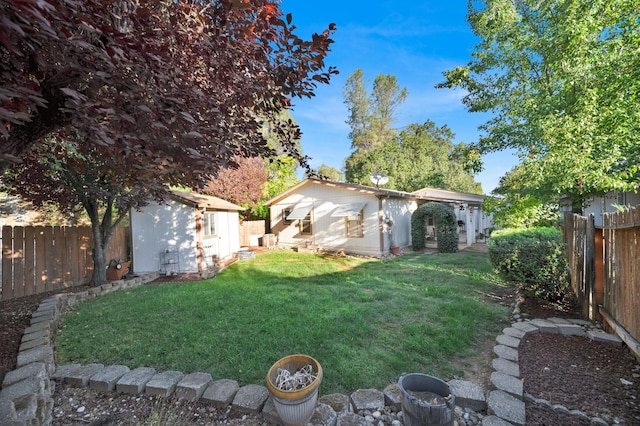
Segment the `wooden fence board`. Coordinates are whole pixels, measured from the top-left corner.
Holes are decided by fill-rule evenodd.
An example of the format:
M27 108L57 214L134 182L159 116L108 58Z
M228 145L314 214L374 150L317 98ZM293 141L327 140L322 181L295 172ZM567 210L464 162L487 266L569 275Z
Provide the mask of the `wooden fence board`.
M87 227L83 227L78 229L79 250L82 256L78 260L78 266L80 270L80 276L79 278L80 282L88 282L91 278L91 273L88 271L93 271L93 259L90 263L88 260L90 255L91 249L91 229Z
M17 298L25 296L24 279L24 228L21 226L15 226L13 230L13 253L12 258L13 270L14 292L14 297Z
M59 226L55 226L53 230L54 245L56 253L55 260L55 277L53 283L53 289L58 290L64 288L65 280L68 280L67 276L67 269L65 263L68 258L68 254L66 248L66 241L63 228Z
M266 220L258 220L256 221L245 221L241 222L240 227L240 246L248 246L252 245L251 236L262 236L265 234L266 226Z
M88 283L92 277L93 267L92 251L93 239L90 227L61 227L57 226L19 227L4 226L1 231L2 240L1 245L2 257L0 261L2 282L0 299L4 300ZM128 259L128 228L117 228L108 251L108 258Z
M35 277L35 243L36 237L35 232L35 228L30 226L25 228L25 251L24 255L25 273L25 278L24 282L25 286L25 295L32 295L37 293Z
M68 265L68 280L65 280L65 288L73 286L73 283L79 282L80 278L80 273L79 269L80 261L79 245L77 227L67 227L65 230L65 239L67 246L67 251L69 255L69 259L67 259Z
M14 298L13 285L13 274L11 258L12 256L13 228L9 227L3 227L2 232L2 300L8 300Z
M595 229L587 218L569 214L565 215L565 223L563 227L563 237L567 245L567 259L571 269L571 285L585 313L585 307L601 307L610 328L624 331L636 341L640 341L640 260L640 206L620 212L608 213L603 214L602 237L590 230ZM588 316L591 320L598 317Z
M56 271L55 267L56 263L55 257L56 253L53 236L54 235L52 227L47 226L43 228L44 236L44 243L43 245L44 253L42 269L43 273L43 280L45 287L45 291L49 291L53 290L53 284L56 279Z
M581 311L586 318L595 319L597 307L596 305L595 266L595 229L593 216L584 217L574 214L565 214L565 224L563 228L563 238L567 246L567 259L571 272L571 287L581 306Z
M604 296L603 307L610 316L610 322L615 322L615 327L620 327L636 340L640 340L640 308L638 304L638 297L640 297L640 252L638 248L640 237L640 208L636 207L623 212L613 213L607 213L603 215L605 264L604 271Z
M34 274L36 287L36 293L41 293L46 291L47 273L45 268L46 262L46 251L47 251L45 243L45 227L39 226L34 227L35 239L35 264L34 268L35 270Z

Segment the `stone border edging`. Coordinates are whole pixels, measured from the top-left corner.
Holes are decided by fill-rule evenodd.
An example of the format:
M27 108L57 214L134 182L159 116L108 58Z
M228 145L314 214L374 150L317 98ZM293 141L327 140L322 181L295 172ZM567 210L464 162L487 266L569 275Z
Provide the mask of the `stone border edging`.
M608 426L607 422L598 417L590 417L585 413L579 410L571 410L560 404L553 404L546 400L536 398L532 395L523 393L523 383L520 377L520 372L518 362L518 348L522 339L530 334L539 333L549 333L578 336L583 336L595 341L605 342L622 346L623 342L618 336L603 332L599 326L585 320L556 318L524 320L517 315L516 321L509 327L503 329L503 334L496 337L497 345L492 349L498 357L494 359L492 364L495 371L491 375L491 382L497 389L489 393L488 404L489 410L494 412L496 416L510 424L526 425L524 399L551 409L578 417L588 421L593 425Z
M66 294L62 293L56 294L42 301L32 316L30 326L24 330L17 358L16 369L5 374L0 393L0 425L22 426L27 425L49 425L52 421L53 400L52 395L56 386L51 380L56 370L53 345L60 317L66 310L82 301L112 292L137 286L155 280L160 274L152 273L114 281L81 292Z
M0 425L48 425L52 423L53 402L52 395L55 389L55 380L63 380L73 386L86 387L97 391L168 396L174 394L180 398L191 400L204 399L219 407L231 406L238 411L248 413L262 413L266 421L279 424L280 420L266 387L253 384L242 387L234 380L224 379L213 381L208 373L195 373L185 374L175 371L156 372L154 368L142 367L132 370L125 366L94 364L84 366L74 364L56 367L53 346L60 316L69 308L87 299L136 286L155 280L160 274L149 274L111 282L82 292L67 294L56 294L44 300L32 315L30 326L24 331L15 370L6 374L0 392ZM603 419L596 417L591 418L586 414L524 393L518 365L518 348L522 338L531 333L552 333L583 336L596 340L622 345L622 340L617 336L604 332L589 321L557 318L525 320L514 314L515 322L498 336L493 351L498 356L492 363L494 369L490 382L497 388L486 395L482 387L466 381L452 380L448 382L456 396L456 405L464 408L463 412L488 410L493 414L480 419L483 426L525 425L525 400L590 421L592 425L609 426ZM373 389L361 389L348 396L340 394L325 395L319 399L314 418L321 424L336 424L338 419L353 425L376 421L396 426L401 425L401 392L396 384L390 384L383 392ZM382 407L391 407L393 411L386 413Z
M103 392L112 391L133 394L145 393L167 397L174 394L181 398L192 400L204 399L220 407L231 407L243 413L261 413L266 421L276 424L281 424L272 399L264 386L252 384L242 387L234 380L224 379L213 381L208 373L185 374L175 371L156 372L154 368L142 367L132 370L126 366L95 364L84 365L73 364L56 367L53 347L60 317L71 307L85 300L112 292L137 286L155 280L160 274L149 274L111 282L82 292L67 294L56 294L44 300L32 315L31 324L24 332L18 356L16 368L5 376L0 393L0 426L47 425L52 424L53 402L52 398L56 381L64 381L73 386L84 387ZM313 424L333 425L337 424L366 425L375 421L394 426L402 426L401 392L397 384L390 384L382 392L375 389L360 389L350 395L332 394L320 397L312 420ZM470 382L457 380L449 382L462 396L458 401L455 415L461 418L470 415L470 411L486 409L483 388Z

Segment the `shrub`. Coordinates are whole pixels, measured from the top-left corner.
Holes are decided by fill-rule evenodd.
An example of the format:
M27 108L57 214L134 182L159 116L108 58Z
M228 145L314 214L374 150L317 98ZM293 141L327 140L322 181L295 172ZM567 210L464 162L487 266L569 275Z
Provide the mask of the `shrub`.
M522 284L527 295L536 297L551 301L559 301L565 297L570 287L568 268L564 243L562 241L562 233L556 228L529 228L527 229L507 229L493 232L488 242L489 256L491 263L506 280Z
M444 204L435 202L429 202L419 207L412 215L411 223L412 241L412 248L415 250L422 250L425 246L425 216L432 215L435 221L437 246L440 253L456 253L458 248L457 220L452 208Z

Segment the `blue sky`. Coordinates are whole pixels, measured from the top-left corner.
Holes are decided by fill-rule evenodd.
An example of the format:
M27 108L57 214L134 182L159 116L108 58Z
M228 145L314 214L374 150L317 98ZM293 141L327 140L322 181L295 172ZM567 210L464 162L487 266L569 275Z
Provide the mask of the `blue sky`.
M465 95L461 90L435 89L434 85L444 80L443 72L456 66L466 64L477 41L465 19L467 8L467 0L439 1L435 0L399 2L395 0L362 1L358 0L313 2L304 0L285 0L280 4L283 11L291 14L299 36L308 39L313 32L322 32L332 21L338 26L333 38L335 42L325 62L338 68L340 74L333 77L329 85L320 85L312 99L294 99L293 115L303 132L302 145L304 153L312 158L312 168L325 164L342 170L345 158L351 153L348 126L345 122L349 113L343 102L342 91L346 79L357 68L362 68L369 92L373 81L378 74L396 75L399 86L408 88L408 97L398 112L394 127L400 128L412 123L424 123L428 118L440 126L447 125L456 135L455 142L475 142L479 135L477 127L489 117L485 114L467 112L460 99ZM517 163L517 158L510 151L483 156L485 170L474 177L488 194L497 185L500 177Z

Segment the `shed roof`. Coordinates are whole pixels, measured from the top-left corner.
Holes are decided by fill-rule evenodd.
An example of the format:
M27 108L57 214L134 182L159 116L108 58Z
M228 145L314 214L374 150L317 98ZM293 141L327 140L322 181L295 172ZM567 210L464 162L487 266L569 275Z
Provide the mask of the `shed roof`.
M238 211L246 210L244 208L214 196L205 195L196 193L188 193L188 192L172 190L171 193L171 198L186 205L201 209L223 210Z

